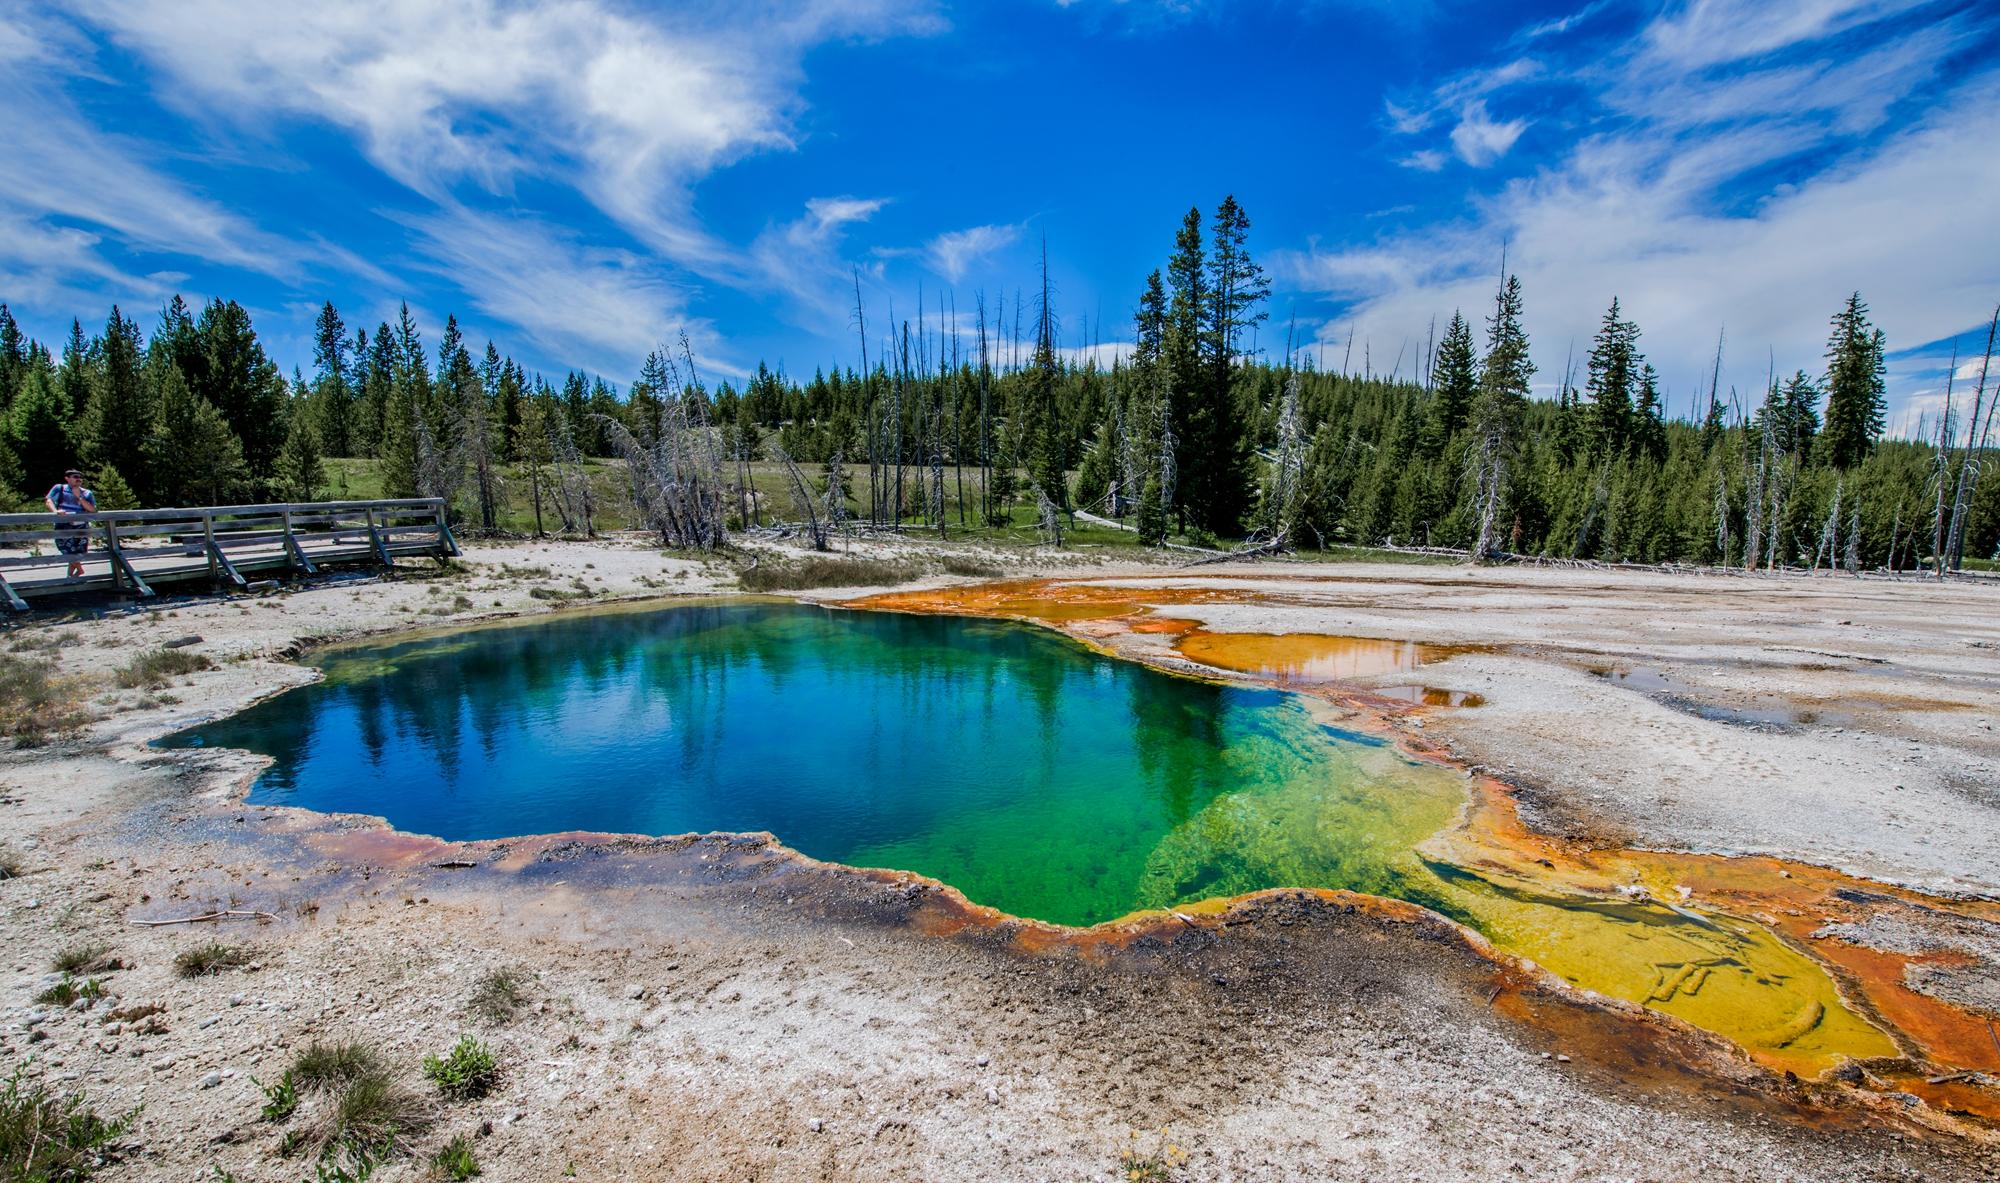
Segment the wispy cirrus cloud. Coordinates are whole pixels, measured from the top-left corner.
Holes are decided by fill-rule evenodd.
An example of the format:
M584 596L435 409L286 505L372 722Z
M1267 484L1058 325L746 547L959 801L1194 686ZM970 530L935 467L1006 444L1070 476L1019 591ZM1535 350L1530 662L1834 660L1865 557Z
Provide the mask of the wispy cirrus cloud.
M973 264L1015 243L1021 236L1021 226L1010 225L983 225L950 231L937 235L923 246L921 253L930 268L949 283L956 284L962 280Z

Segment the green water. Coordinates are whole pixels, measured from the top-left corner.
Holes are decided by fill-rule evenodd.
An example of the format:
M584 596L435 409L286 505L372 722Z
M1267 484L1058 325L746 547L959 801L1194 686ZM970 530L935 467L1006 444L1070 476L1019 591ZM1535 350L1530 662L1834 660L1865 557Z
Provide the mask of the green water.
M326 679L168 740L169 746L220 745L268 753L276 763L252 788L252 801L381 815L400 829L462 840L572 830L647 833L768 830L798 850L828 861L919 871L1010 914L1084 926L1145 909L1276 886L1341 887L1412 900L1458 912L1411 849L1449 821L1465 796L1453 773L1409 760L1379 740L1323 727L1294 696L1178 678L1105 657L1047 631L1014 623L739 602L577 616L330 651L318 660Z
M1894 1044L1844 1003L1822 968L1757 925L1644 900L1572 894L1419 857L1414 848L1448 824L1466 797L1458 774L1410 760L1380 740L1323 726L1294 695L1189 680L1102 656L1046 630L1009 622L737 601L593 613L332 650L318 658L325 680L162 742L253 749L275 760L251 791L252 801L381 815L402 830L468 840L575 830L653 834L762 830L821 860L923 872L1012 915L1087 926L1134 912L1275 887L1344 888L1428 905L1581 986L1658 1008L1735 1038L1769 1064L1815 1073L1845 1057L1893 1054Z

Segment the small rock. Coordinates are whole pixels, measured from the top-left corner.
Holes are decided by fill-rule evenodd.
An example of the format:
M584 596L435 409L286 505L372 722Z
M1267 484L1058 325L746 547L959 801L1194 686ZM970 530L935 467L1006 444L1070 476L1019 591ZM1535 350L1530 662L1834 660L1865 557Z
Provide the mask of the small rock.
M1558 1054L1555 1058L1558 1063L1571 1063L1571 1057L1566 1054Z
M808 1126L809 1130L813 1133L818 1133L822 1132L824 1125L822 1119L814 1118L809 1121Z
M238 993L230 996L228 1000L228 1005L232 1007L237 1007L243 1005L246 997L242 994Z
M37 898L31 898L25 902L24 907L31 910L38 909L41 905L41 901Z
M218 1015L214 1015L204 1019L198 1023L198 1029L207 1029L219 1022L222 1016Z
M627 986L624 991L626 999L637 1000L643 998L646 993L646 988L642 985L634 983Z
M211 1071L203 1076L198 1083L198 1088L207 1089L219 1086L223 1080L222 1074L217 1071Z
M976 1066L983 1068L989 1066L990 1062L990 1057L983 1055L976 1058Z
M985 1096L988 1103L998 1105L1000 1098L997 1088L992 1087L988 1087L985 1092Z

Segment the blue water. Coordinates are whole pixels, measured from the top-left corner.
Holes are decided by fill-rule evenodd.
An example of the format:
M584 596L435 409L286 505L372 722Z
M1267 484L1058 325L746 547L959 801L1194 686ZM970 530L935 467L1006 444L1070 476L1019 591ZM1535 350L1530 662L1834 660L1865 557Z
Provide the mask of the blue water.
M325 680L164 741L169 746L220 745L267 753L275 762L250 790L252 802L381 815L399 829L458 840L577 830L642 833L765 831L819 859L929 873L1007 912L1075 924L1097 923L1139 908L1281 884L1343 886L1409 897L1407 877L1428 881L1407 848L1445 822L1461 796L1447 775L1411 763L1380 743L1322 728L1292 696L1175 677L1102 656L1047 631L1016 623L739 602L582 614L328 651L317 659Z

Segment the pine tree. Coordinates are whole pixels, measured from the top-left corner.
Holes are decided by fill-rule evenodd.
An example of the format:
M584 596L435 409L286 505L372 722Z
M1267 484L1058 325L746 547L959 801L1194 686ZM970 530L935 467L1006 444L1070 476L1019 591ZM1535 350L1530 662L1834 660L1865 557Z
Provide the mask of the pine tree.
M1431 398L1424 442L1425 452L1432 457L1441 455L1450 438L1465 426L1477 392L1477 361L1469 325L1459 311L1455 310L1439 346L1434 369L1434 391Z
M1470 454L1475 485L1478 526L1473 551L1476 559L1496 553L1505 523L1500 519L1509 491L1511 453L1515 446L1518 420L1527 403L1534 367L1529 355L1528 340L1521 325L1522 299L1519 278L1509 275L1497 294L1494 314L1488 321L1488 344L1473 415L1474 450Z
M204 363L200 376L182 372L190 388L218 410L241 442L244 461L252 478L269 478L284 440L286 385L276 365L267 356L257 338L247 311L238 302L216 299L206 306L196 327Z
M349 356L354 343L346 336L346 326L329 300L323 304L316 322L314 356L316 370L311 402L306 412L312 420L318 443L325 453L335 456L355 455L353 428L355 393L351 385ZM288 431L287 447L291 442Z
M150 500L158 505L195 506L228 504L238 500L249 475L240 442L217 407L191 388L165 353L161 351L148 364L149 377L158 397L147 445L147 469L151 482Z
M141 491L151 488L145 476L147 444L154 416L155 400L144 370L144 347L137 325L114 307L97 347L89 400L80 435L81 450L91 465L99 469L113 467L127 480L136 480Z
M1055 354L1055 328L1044 243L1040 295L1037 306L1034 349L1027 377L1021 412L1029 480L1040 494L1059 509L1069 509L1069 495L1065 472L1065 450L1057 406L1057 387L1064 377Z
M1662 401L1657 372L1651 364L1642 362L1638 376L1636 401L1630 423L1630 441L1633 453L1657 463L1665 461L1668 444Z
M24 477L58 474L73 463L73 450L63 397L57 388L57 377L48 366L45 354L38 354L39 365L26 365L6 421L5 442L12 454L24 468Z
M24 378L27 361L27 342L7 304L0 303L0 415L8 411Z
M1826 376L1827 406L1822 442L1825 461L1843 472L1859 464L1867 455L1886 424L1885 347L1883 332L1869 325L1867 308L1856 291L1841 311L1834 316L1826 356L1828 361Z
M1614 297L1595 338L1588 362L1587 392L1591 400L1592 452L1599 457L1620 455L1625 451L1633 426L1633 397L1638 378L1639 360L1635 346L1639 331L1635 323L1620 318L1619 301Z
M63 400L63 418L71 427L73 437L77 434L90 401L91 377L94 358L91 345L85 337L79 320L73 318L70 333L64 349L58 384L58 388Z
M378 334L377 347L385 352L389 371L383 406L382 432L378 450L384 497L412 497L420 495L420 439L428 437L429 427L422 422L426 406L431 399L428 365L420 334L405 302L400 308L398 322L393 332L385 325Z
M321 447L311 416L304 405L294 405L291 423L277 461L276 481L281 496L292 502L317 502L326 483Z
M1244 411L1234 379L1242 332L1268 316L1260 306L1267 297L1270 284L1247 250L1248 218L1231 195L1218 208L1213 223L1200 345L1205 365L1186 404L1189 412L1182 424L1186 457L1182 470L1188 505L1202 527L1217 536L1236 534L1251 504L1254 489L1252 417Z
M102 511L136 509L141 507L142 501L116 467L108 465L97 466L93 475L87 481L87 485L94 491L98 509Z
M1176 443L1175 467L1183 477L1177 490L1161 492L1170 512L1185 525L1191 497L1200 496L1191 474L1199 469L1198 458L1193 455L1195 433L1189 427L1203 381L1201 349L1201 320L1206 301L1206 282L1200 209L1191 206L1176 236L1174 251L1168 262L1167 275L1171 296L1167 306L1162 343L1162 356L1170 393L1166 416Z

